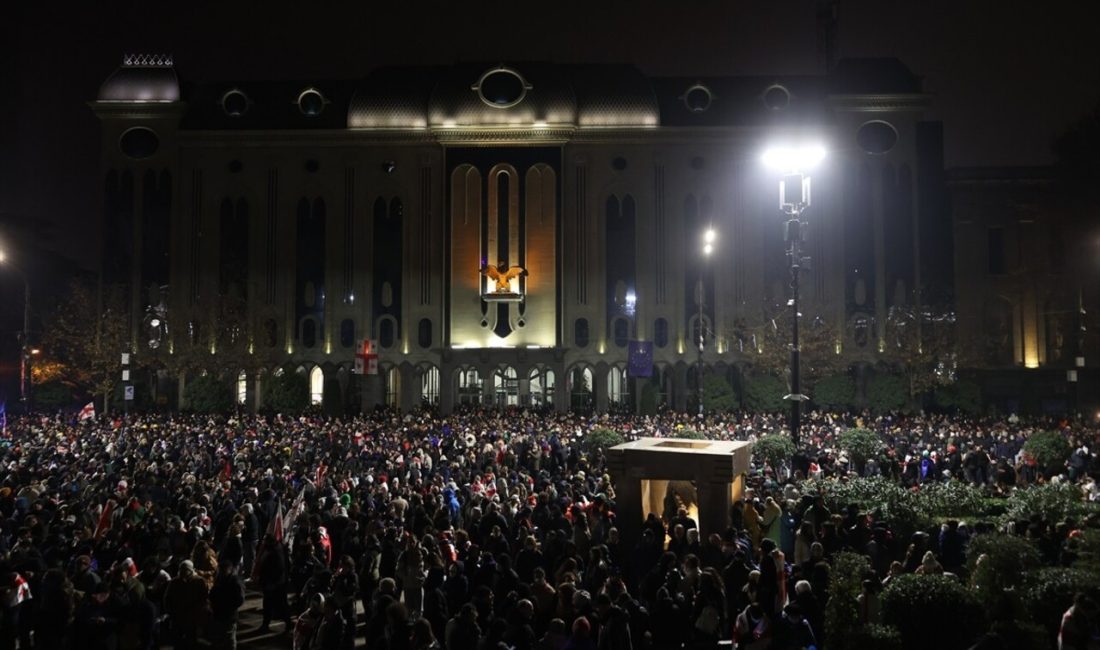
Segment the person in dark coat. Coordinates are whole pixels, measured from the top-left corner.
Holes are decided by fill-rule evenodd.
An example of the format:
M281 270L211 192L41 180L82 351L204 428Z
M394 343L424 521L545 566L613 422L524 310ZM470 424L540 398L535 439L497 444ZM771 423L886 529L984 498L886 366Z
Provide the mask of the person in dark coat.
M212 647L224 650L237 650L237 634L238 612L245 599L244 585L239 575L237 565L232 563L222 563L210 593L211 615L210 643Z
M287 598L287 567L282 545L269 533L265 537L256 561L255 579L263 594L263 616L260 631L267 632L272 618L282 619L285 624L285 631L289 633L293 630Z

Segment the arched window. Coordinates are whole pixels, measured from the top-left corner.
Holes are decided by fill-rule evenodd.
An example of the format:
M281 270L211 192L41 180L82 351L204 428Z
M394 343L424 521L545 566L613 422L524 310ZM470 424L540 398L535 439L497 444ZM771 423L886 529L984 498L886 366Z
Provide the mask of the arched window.
M378 326L378 339L380 347L384 349L388 349L394 346L396 339L396 325L395 320L391 317L384 317L380 319Z
M350 319L345 319L341 321L340 332L340 345L345 348L349 348L353 346L355 341L355 327L354 320Z
M494 372L493 377L494 401L497 406L514 406L518 405L518 378L515 368L507 366L503 368L499 368Z
M264 334L264 344L269 348L273 348L277 346L278 342L278 328L276 320L272 318L269 318L265 320L263 328Z
M315 347L317 338L317 322L312 318L304 318L301 329L302 333L302 343L305 348L311 348Z
M573 410L582 412L591 410L594 404L593 395L594 382L592 369L587 366L576 366L569 372L569 382L570 404Z
M237 398L237 404L242 405L246 404L247 398L247 388L248 380L247 373L242 369L238 375L236 388Z
M430 406L438 406L440 390L440 372L438 368L433 365L425 369L421 375L421 400L422 404Z
M657 318L654 323L654 344L659 348L663 348L667 346L669 341L668 323L665 318Z
M315 366L310 373L309 377L310 395L310 402L312 405L319 406L323 403L324 377L324 372L320 366Z
M432 343L432 321L427 318L419 320L418 329L418 343L421 348L426 349L430 348Z
M625 367L612 367L609 371L607 379L608 387L608 399L610 404L618 405L622 405L627 403L629 399L629 382Z
M616 346L621 348L626 347L629 339L629 324L626 318L616 318L613 322L613 339Z
M385 404L391 408L395 408L399 407L400 386L400 374L399 367L392 366L385 370Z
M531 369L529 376L529 385L530 405L536 407L552 405L554 401L555 382L556 378L553 370L536 367Z
M589 343L589 327L587 319L583 318L579 318L575 320L574 331L574 339L575 345L579 348L586 348Z
M458 391L457 389L458 400L460 404L480 404L482 399L483 383L477 368L466 368L458 371Z

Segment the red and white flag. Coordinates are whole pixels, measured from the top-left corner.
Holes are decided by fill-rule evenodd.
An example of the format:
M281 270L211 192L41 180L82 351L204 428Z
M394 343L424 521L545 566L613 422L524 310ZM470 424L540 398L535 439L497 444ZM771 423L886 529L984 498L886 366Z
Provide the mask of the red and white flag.
M285 535L284 511L280 500L277 507L276 513L268 527L267 533L273 535L277 542L282 543Z
M112 526L112 519L116 506L116 502L112 499L108 499L98 520L93 536L95 540L98 540L110 530Z
M2 603L9 608L15 607L32 598L29 584L20 574L16 573L10 590L8 590L6 602Z
M96 415L94 406L94 402L90 402L81 409L78 415L78 421L83 422L89 420L94 419Z

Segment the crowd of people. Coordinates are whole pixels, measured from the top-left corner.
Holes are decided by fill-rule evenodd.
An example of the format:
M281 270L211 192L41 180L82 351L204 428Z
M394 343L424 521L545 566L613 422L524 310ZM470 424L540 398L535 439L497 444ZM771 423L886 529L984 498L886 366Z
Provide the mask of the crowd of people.
M824 605L829 597L829 557L844 549L869 554L874 568L860 597L860 621L877 622L881 586L902 573L965 572L966 525L954 523L941 535L903 543L852 511L831 513L821 499L801 491L806 476L839 477L856 470L836 447L839 432L858 424L880 433L888 453L859 469L913 486L929 481L965 480L1002 494L1030 483L1059 480L1079 483L1085 498L1097 499L1099 427L1076 423L1020 419L972 420L942 416L872 417L865 414L810 414L802 430L803 446L789 469L754 468L744 500L732 506L727 530L702 537L686 502L649 515L640 539L623 540L616 525L615 488L600 453L584 443L594 427L612 428L627 437L670 436L687 427L713 438L750 440L782 429L782 416L717 414L701 420L683 414L594 416L489 408L450 415L378 413L353 418L167 415L104 416L80 423L61 417L13 417L0 444L0 650L35 648L75 649L236 648L239 612L249 591L262 595L262 630L282 634L295 649L339 650L364 645L373 650L618 650L713 647L730 638L737 648L783 650L824 645ZM1020 452L1031 432L1062 429L1075 451L1056 477ZM1096 607L1087 597L1067 620L1071 632L1096 633ZM1068 531L1044 521L1040 534L1056 551Z

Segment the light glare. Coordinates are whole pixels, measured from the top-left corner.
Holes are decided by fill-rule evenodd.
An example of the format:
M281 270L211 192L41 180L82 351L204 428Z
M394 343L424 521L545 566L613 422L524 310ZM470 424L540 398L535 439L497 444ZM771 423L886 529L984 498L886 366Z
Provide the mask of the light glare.
M793 171L806 170L815 166L826 157L826 149L821 144L813 144L796 147L784 146L776 146L767 148L762 155L761 159L764 165L772 169L782 171Z

